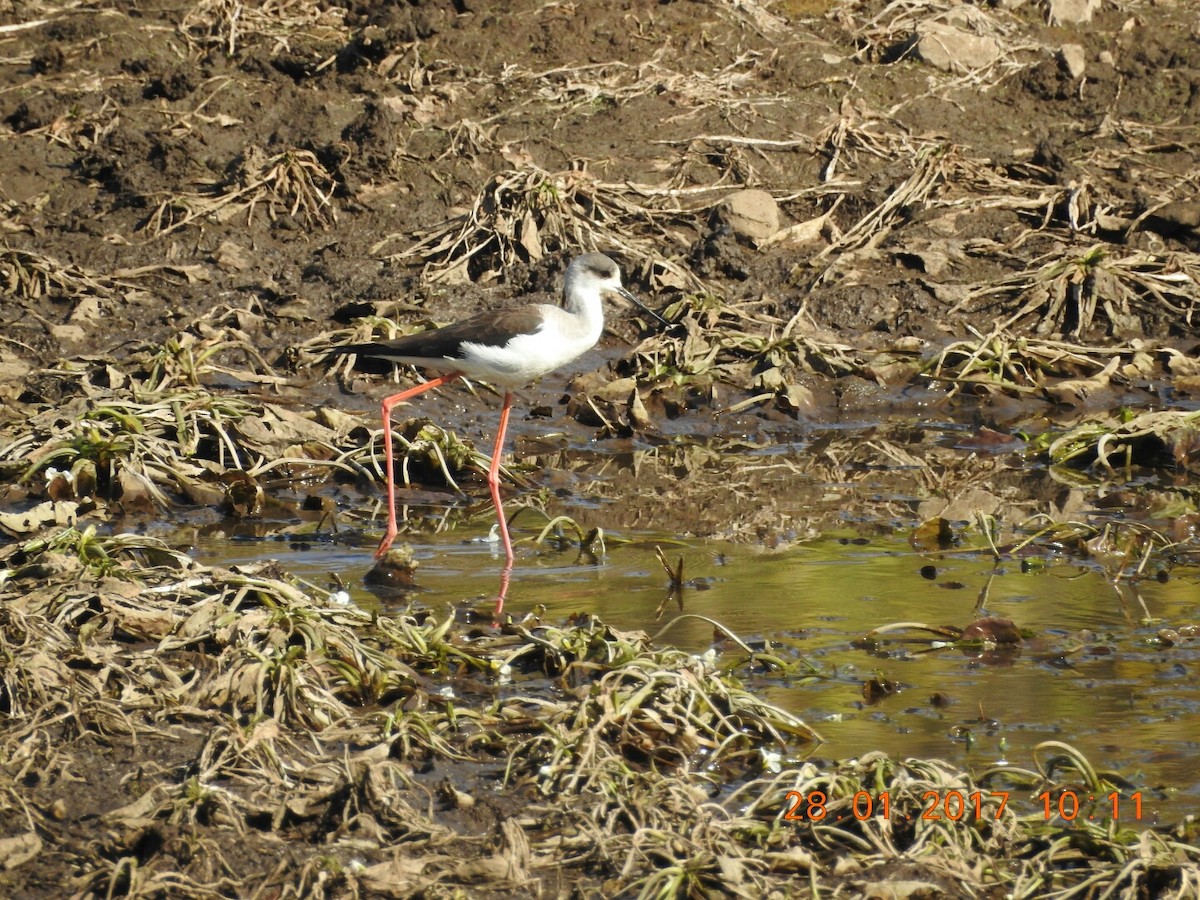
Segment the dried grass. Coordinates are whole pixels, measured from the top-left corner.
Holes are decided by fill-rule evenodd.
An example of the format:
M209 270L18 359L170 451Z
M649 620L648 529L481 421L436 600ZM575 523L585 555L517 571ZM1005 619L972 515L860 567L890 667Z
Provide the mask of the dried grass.
M1059 249L1034 262L1023 271L992 284L975 286L949 311L951 315L1005 309L1004 317L998 326L1003 329L1021 323L1035 322L1033 332L1038 335L1061 334L1077 337L1102 322L1110 332L1123 333L1145 330L1145 324L1165 320L1173 323L1179 330L1192 330L1194 319L1200 318L1200 254L1178 253L1167 256L1141 252L1114 254L1105 244L1095 244L1074 254Z
M268 157L261 149L251 146L239 158L235 180L213 191L198 193L178 193L161 200L140 227L153 238L165 236L204 218L211 217L224 221L244 213L248 221L262 208L271 222L286 214L308 227L331 225L337 221L337 212L332 199L338 183L310 150L290 149Z
M423 263L422 278L431 283L484 282L502 277L507 267L539 260L548 253L584 249L614 251L642 261L653 283L700 288L700 281L687 269L658 249L671 243L668 226L679 215L677 211L653 207L634 188L598 182L581 167L554 174L531 165L495 175L476 196L469 211L416 236L417 241L389 258ZM372 253L380 253L401 235L389 235L372 247Z
M360 479L382 478L382 451L375 440L364 445L348 440L345 416L319 421L315 414L302 415L283 405L214 393L203 385L214 376L229 375L247 382L279 380L248 339L229 329L209 329L206 341L185 334L161 347L134 353L124 367L67 365L44 372L45 377L63 381L65 399L21 422L7 422L0 445L0 463L28 485L44 473L52 499L78 501L90 511L119 499L127 507L145 503L168 510L179 496L203 505L218 504L237 514L257 514L263 501L263 481L280 473L293 477L338 470ZM411 471L441 472L450 485L468 469L485 471L487 461L446 431L419 423L399 436L405 481ZM215 363L236 353L245 354L252 370Z
M803 314L803 310L786 323L765 311L770 300L727 302L711 295L690 295L666 307L663 315L677 326L670 331L647 338L635 350L635 362L647 383L679 387L723 382L753 391L752 397L729 408L731 413L768 400L792 412L802 403L796 377L806 372L837 376L864 372L865 358L851 346L816 335L793 333Z
M88 110L72 106L45 125L24 130L15 135L11 133L2 135L6 140L20 137L43 137L49 142L77 152L86 151L102 144L120 121L120 108L111 98L105 97L96 109Z
M38 252L5 246L0 249L0 274L6 295L22 300L39 300L54 296L74 297L88 294L105 297L112 295L118 286L112 279L70 264L64 264L53 258Z
M179 29L186 42L196 51L219 50L232 58L251 48L265 45L268 52L273 54L285 49L299 37L308 36L332 42L345 43L350 34L345 22L348 12L345 8L313 0L252 0L248 3L237 0L199 0L188 8L181 21Z
M1101 377L1114 358L1134 360L1146 357L1152 348L1147 342L1098 346L1020 336L998 323L986 334L968 326L973 338L953 342L943 348L929 369L928 377L950 384L949 396L965 389L978 393L1007 393L1019 396L1042 394L1047 388L1048 380L1056 377L1074 379L1057 386L1059 399L1066 401L1085 399L1090 387L1096 390L1106 385L1106 377ZM1082 378L1085 373L1092 373L1092 379Z
M398 839L425 850L425 862L455 881L453 857L430 852L453 837L423 798L407 761L431 756L444 762L477 759L491 747L508 747L510 772L530 771L520 748L504 734L549 734L569 726L590 747L598 765L592 773L545 770L538 778L546 783L572 777L581 786L606 778L611 769L598 761L644 752L656 724L674 719L702 740L681 739L665 763L688 766L703 743L711 759L748 752L751 732L790 745L793 734L811 737L801 722L753 697L681 653L652 651L642 637L619 635L596 623L573 629L517 629L518 646L504 638L466 643L454 620L407 614L380 616L331 603L327 594L271 576L271 563L236 572L200 567L150 538L94 539L68 529L52 543L31 541L7 551L3 562L16 568L0 618L0 656L27 660L21 667L5 667L0 691L5 717L0 743L46 763L46 728L59 731L56 754L70 754L94 730L150 742L175 740L188 759L185 777L174 766L142 769L130 803L104 813L113 830L80 852L81 890L154 894L173 884L174 896L199 896L216 885L265 884L282 873L226 859L229 831L254 845L262 832L305 831L354 842L329 848L343 879L368 876L345 868L351 852L382 862ZM444 683L465 665L486 678L502 678L510 668L556 666L572 681L596 683L599 722L569 699L548 702L517 694L494 706L462 705L445 690L436 704L427 693L430 676ZM118 848L146 827L169 827L194 836L190 859L180 860L168 845L149 851L134 865ZM13 594L54 559L61 586ZM311 871L302 854L286 867L290 878L306 884ZM692 791L679 780L654 789L684 800ZM688 805L674 801L660 823L688 814ZM634 695L612 709L608 686ZM96 566L100 557L116 562L119 579ZM148 569L139 561L147 554L165 563Z
M663 63L671 57L669 51L661 50L650 59L637 65L616 61L585 66L564 67L537 72L509 69L505 74L505 83L528 81L533 89L531 93L539 105L569 113L625 104L637 98L669 93L684 111L667 122L691 118L706 110L715 109L728 116L738 113L752 113L756 107L778 106L789 99L784 95L748 93L746 88L755 82L759 70L772 64L776 54L757 51L740 53L735 59L711 73L676 71ZM490 118L487 122L499 120L499 116Z

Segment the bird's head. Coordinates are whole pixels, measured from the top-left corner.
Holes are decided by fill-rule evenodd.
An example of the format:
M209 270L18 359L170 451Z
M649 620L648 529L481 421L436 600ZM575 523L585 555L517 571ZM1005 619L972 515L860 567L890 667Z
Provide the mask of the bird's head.
M649 308L623 286L619 266L609 257L600 253L587 253L574 259L568 267L565 276L565 293L568 297L591 294L614 294L634 304L665 327L669 323Z

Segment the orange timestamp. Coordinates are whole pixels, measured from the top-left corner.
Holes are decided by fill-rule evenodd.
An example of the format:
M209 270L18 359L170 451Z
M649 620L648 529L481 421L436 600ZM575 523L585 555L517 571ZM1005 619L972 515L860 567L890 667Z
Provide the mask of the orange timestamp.
M861 790L851 797L848 811L834 813L826 792L818 790L807 792L792 790L786 793L787 808L782 819L789 821L814 821L855 819L861 821L873 818L890 819L892 812L891 795L886 791L875 794ZM1058 792L1044 791L1035 798L1042 801L1042 810L1047 821L1058 818L1068 822L1077 819L1087 811L1086 818L1091 820L1096 818L1118 820L1123 815L1140 821L1142 817L1142 792L1130 793L1127 804L1119 791L1100 796L1089 794L1082 798L1075 791L1065 790ZM927 791L922 794L922 808L919 815L905 815L900 818L941 821L1000 819L1006 809L1010 796L1008 791L952 791ZM1097 802L1109 804L1097 816ZM838 802L840 810L845 804Z

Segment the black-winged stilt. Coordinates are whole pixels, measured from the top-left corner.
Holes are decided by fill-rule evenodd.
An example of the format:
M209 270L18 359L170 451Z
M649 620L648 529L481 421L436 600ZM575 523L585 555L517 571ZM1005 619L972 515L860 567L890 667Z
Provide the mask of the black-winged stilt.
M659 322L667 324L622 286L620 270L614 261L601 253L587 253L572 260L564 276L563 305L537 304L483 313L444 327L387 341L345 345L329 349L332 354L352 354L408 364L444 374L382 400L382 410L388 502L388 527L375 556L382 557L394 541L397 529L390 414L395 406L430 389L462 377L475 378L503 388L505 393L487 480L495 508L506 559L505 573L512 569L514 555L500 496L498 472L515 387L524 386L579 357L597 343L604 326L602 296L610 292L636 304ZM502 580L501 604L508 581Z

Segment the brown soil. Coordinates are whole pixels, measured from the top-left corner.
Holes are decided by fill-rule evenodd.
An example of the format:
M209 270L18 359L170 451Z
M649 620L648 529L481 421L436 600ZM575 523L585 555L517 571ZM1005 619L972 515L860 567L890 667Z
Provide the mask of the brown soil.
M444 320L554 289L565 261L582 249L603 249L619 259L631 287L658 309L716 295L726 308L712 317L767 342L794 321L812 349L804 364L781 364L781 384L764 382L765 356L723 358L724 402L770 392L777 401L754 415L715 421L697 371L646 403L675 433L793 429L830 419L871 421L900 404L924 405L930 385L911 376L951 342L1006 321L1011 333L1087 347L1077 361L1047 366L1060 379L1092 377L1117 353L1123 366L1090 407L1191 403L1162 346L1194 356L1200 301L1194 281L1162 281L1157 295L1129 272L1191 272L1200 246L1196 196L1200 175L1200 31L1189 3L1104 3L1089 24L1049 26L1042 2L962 5L969 30L995 37L1002 51L994 64L970 75L945 73L916 58L908 45L917 25L953 5L790 0L786 2L440 3L108 3L0 2L0 270L7 281L0 316L0 418L14 424L81 391L72 373L189 336L200 346L235 335L292 383L278 388L299 405L307 394L342 403L312 356L290 352L374 313L406 323ZM91 816L136 799L131 771L180 765L195 752L195 737L159 745L106 736L77 772L26 773L25 799L61 823L60 845L89 841ZM777 199L785 227L833 213L809 240L759 248L721 223L715 207L735 187L763 187ZM51 852L0 877L10 896L62 896L66 882L86 891L69 853ZM1063 409L1053 393L1016 406L1003 390L946 402L946 414L1002 425ZM1056 306L1057 281L986 292L1058 260L1077 260L1097 245L1115 262L1097 288L1083 265ZM219 833L233 886L287 863L275 851L228 830ZM130 858L197 852L181 835L146 829L145 844L123 849ZM603 380L646 373L646 358L608 338ZM480 222L505 236L467 227L461 248L442 246L440 229L486 198ZM507 798L473 820L442 823L463 833L491 834L518 799ZM1081 44L1086 71L1074 78L1060 58L1063 44ZM245 368L244 343L212 361ZM589 428L596 427L581 403L563 409ZM539 224L536 242L520 229L527 213ZM613 331L633 342L639 329L620 321ZM545 892L567 891L556 875L545 877ZM1144 368L1131 370L1143 345L1152 351Z
M551 173L572 169L597 182L671 186L680 190L679 210L653 251L682 261L730 298L765 298L785 322L805 303L814 324L861 346L864 333L963 336L963 323L949 320L939 286L1002 278L1025 260L960 247L972 241L1003 241L1045 217L1065 214L1048 200L1023 212L997 200L956 218L916 201L871 237L876 248L824 271L830 260L813 261L822 244L757 253L713 229L709 213L722 191L687 193L688 188L724 184L762 186L781 196L785 223L811 219L843 195L833 221L844 231L913 174L906 143L947 147L994 176L1004 174L1065 203L1070 189L1082 194L1083 245L1113 239L1121 251L1197 249L1195 224L1161 204L1192 199L1200 98L1196 82L1194 17L1168 3L1130 14L1105 6L1089 26L1047 28L1039 3L993 17L992 28L1014 30L1001 67L957 84L911 58L886 65L914 21L874 22L883 4L755 4L633 3L583 7L512 3L487 12L448 4L363 4L346 10L314 4L231 22L225 3L141 7L135 17L101 5L42 10L47 23L8 34L1 102L7 242L94 274L167 264L197 266L188 281L165 269L156 280L85 311L54 287L5 311L5 336L43 363L77 352L117 354L133 340L160 341L188 323L224 308L256 310L267 353L382 300L413 300L421 269L396 263L373 247L389 237L388 254L468 206L492 176L532 163ZM332 202L315 216L290 215L286 196L225 216L206 216L161 237L160 208L185 195L216 195L245 183L254 161L292 150L309 151L331 177ZM544 262L503 270L506 293L551 287L546 273L579 247L556 240ZM1072 80L1054 56L1062 43L1081 43L1088 64L1083 78ZM951 271L930 274L926 251L952 231ZM1087 220L1100 209L1139 223L1125 239ZM1147 308L1141 317L1146 334L1193 330ZM986 185L944 185L962 207L988 193ZM441 321L459 311L444 298L419 297ZM647 259L623 259L644 290ZM15 26L39 10L35 3L6 17Z

